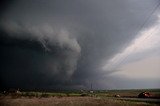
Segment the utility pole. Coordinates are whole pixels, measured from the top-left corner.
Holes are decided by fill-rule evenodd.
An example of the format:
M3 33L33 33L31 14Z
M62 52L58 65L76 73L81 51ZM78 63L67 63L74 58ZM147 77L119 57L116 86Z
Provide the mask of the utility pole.
M92 82L91 84L91 91L92 89Z
M90 93L93 93L92 82L91 84Z

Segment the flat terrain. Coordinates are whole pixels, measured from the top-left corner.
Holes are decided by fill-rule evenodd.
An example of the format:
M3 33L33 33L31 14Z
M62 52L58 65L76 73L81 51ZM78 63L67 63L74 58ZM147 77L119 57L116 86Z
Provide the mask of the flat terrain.
M67 92L62 92L58 93L50 92L51 93L33 92L23 92L19 95L14 95L10 94L6 95L1 95L0 98L0 106L160 106L160 97L159 99L160 90L148 90L151 94L155 96L154 98L137 98L137 95L144 90L111 90L107 91L103 90L105 91L95 91L95 93L89 93L71 92L73 91ZM113 97L118 94L121 97Z
M92 97L59 97L61 98L57 97L41 98L26 98L22 97L24 98L15 98L17 99L9 98L1 99L0 102L0 106L154 106L152 105L157 106L159 106L160 104L150 103L142 102L144 101L139 102L127 101L123 100L119 100L112 98L108 98Z

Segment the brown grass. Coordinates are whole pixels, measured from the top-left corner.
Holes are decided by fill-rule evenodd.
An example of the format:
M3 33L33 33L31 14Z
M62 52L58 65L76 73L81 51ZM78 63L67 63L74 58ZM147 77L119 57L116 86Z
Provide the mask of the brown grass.
M35 98L37 97L29 98L25 97L17 98L13 98L8 96L8 97L1 98L0 101L0 106L151 106L154 104L149 104L142 102L132 102L128 101L118 100L112 98L108 98L92 97L56 97L40 98ZM154 105L156 106L156 104Z

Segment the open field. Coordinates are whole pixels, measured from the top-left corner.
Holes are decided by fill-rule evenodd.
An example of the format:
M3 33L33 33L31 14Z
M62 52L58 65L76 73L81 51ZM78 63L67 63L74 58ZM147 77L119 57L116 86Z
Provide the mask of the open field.
M0 101L0 106L159 106L160 104L160 90L156 89L157 90L107 90L109 91L103 90L93 92L95 93L90 93L84 92L86 93L81 93L78 91L68 91L56 93L57 92L46 92L48 93L40 92L21 92L21 94L19 95L15 95L11 94L5 95L1 94ZM137 95L143 91L147 91L151 93L152 95L156 95L155 96L154 98L137 98ZM117 94L121 96L122 97L113 97Z
M107 98L91 97L63 97L59 98L57 97L41 98L28 98L22 97L24 98L15 98L17 99L6 98L1 100L0 103L1 106L54 106L52 105L57 106L150 106L155 105L153 106L158 106L158 104L154 103L154 104L143 102L135 102L129 101L119 100L112 98Z

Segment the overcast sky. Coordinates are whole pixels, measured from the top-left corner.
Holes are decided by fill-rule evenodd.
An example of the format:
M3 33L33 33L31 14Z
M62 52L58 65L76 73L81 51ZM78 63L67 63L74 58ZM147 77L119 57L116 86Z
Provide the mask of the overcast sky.
M43 89L89 89L92 82L92 84L94 89L111 89L156 88L160 88L160 34L160 0L15 0L11 1L7 0L1 3L0 22L0 81L2 88Z

